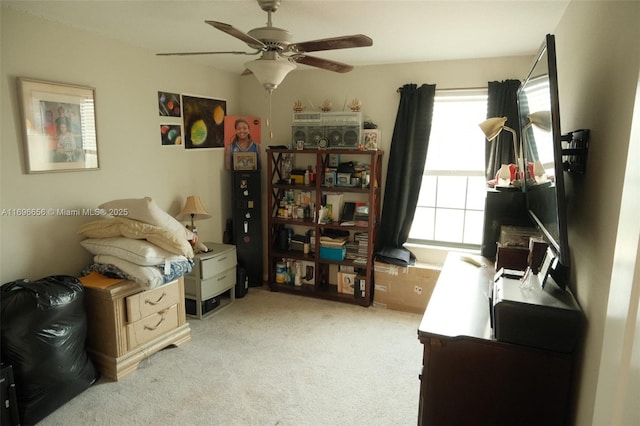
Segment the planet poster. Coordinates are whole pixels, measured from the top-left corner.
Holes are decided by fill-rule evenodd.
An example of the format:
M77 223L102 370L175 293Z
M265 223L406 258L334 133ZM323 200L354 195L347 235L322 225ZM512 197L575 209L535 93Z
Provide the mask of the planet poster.
M160 124L161 139L162 145L181 145L182 143L181 125L167 124Z
M175 93L165 92L159 91L158 93L159 115L165 117L181 117L181 108L180 95Z
M224 119L226 115L226 101L221 100L183 95L182 99L184 131L183 140L184 140L186 149L214 148L224 148Z

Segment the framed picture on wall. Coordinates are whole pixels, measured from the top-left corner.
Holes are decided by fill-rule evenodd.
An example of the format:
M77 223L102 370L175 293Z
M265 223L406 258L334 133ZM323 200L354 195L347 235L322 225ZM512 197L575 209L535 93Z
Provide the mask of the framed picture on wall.
M184 128L184 140L186 149L211 148L224 148L224 121L226 114L226 101L217 99L199 97L187 95L182 95L182 112Z
M17 78L24 146L25 168L27 173L93 170L99 169L95 107L95 89L90 87L22 78Z
M182 144L182 132L181 125L172 124L166 123L168 124L160 124L161 144L164 146L174 146Z

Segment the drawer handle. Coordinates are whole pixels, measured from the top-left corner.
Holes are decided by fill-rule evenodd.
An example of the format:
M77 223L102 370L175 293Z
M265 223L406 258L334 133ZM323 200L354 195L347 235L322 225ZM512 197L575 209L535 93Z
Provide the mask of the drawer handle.
M166 294L164 291L162 294L155 302L148 299L145 299L145 303L154 306L158 304L163 300L166 295Z
M152 327L145 324L144 327L145 330L149 330L151 331L156 330L165 320L165 316L163 311L160 319L156 325Z
M217 280L218 282L223 280L226 279L226 274L225 276L219 277Z
M219 257L218 262L222 262L222 261L226 260L227 257L226 256L221 258L220 259Z

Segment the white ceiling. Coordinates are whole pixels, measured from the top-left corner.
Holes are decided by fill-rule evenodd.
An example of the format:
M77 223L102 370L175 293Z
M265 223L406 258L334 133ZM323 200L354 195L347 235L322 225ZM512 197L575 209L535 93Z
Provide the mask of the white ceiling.
M283 0L273 19L273 25L291 31L294 42L352 34L366 34L374 40L371 47L312 53L312 55L355 65L365 65L535 54L546 34L554 32L570 0L508 0L494 1L472 0L343 1L321 0ZM243 42L205 24L205 19L225 22L244 32L266 25L267 14L262 11L255 0L84 0L64 1L2 0L2 5L119 40L155 52L250 50ZM224 70L240 73L244 70L243 63L256 57L224 54L188 58Z

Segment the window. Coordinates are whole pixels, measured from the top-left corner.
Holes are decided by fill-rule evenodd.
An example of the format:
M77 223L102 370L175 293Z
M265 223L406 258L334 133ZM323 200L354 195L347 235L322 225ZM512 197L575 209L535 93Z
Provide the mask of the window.
M479 248L482 242L482 237L486 188L484 156L484 137L478 125L487 118L487 89L466 89L464 90L442 90L436 92L430 140L421 189L413 223L409 236L408 242L459 247Z

